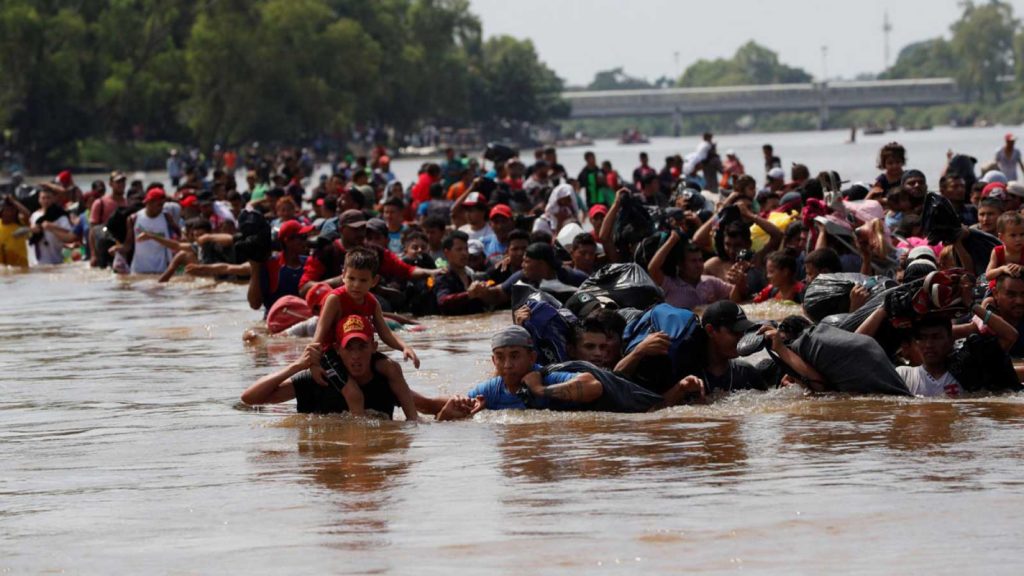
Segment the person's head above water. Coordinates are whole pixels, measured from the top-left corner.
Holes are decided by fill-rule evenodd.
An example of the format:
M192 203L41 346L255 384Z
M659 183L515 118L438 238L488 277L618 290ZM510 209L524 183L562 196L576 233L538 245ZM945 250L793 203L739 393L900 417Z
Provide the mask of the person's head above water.
M379 261L376 252L366 248L358 247L350 250L346 253L342 280L349 295L359 303L379 281L378 271Z
M369 374L372 363L372 355L376 350L373 328L367 319L357 315L350 315L343 318L337 325L337 349L344 365L350 376L359 378Z
M740 306L730 300L722 300L712 304L705 309L702 318L702 326L709 339L709 354L720 359L731 359L739 356L736 346L743 334L758 326L749 320Z
M506 386L518 385L522 378L532 370L536 360L536 352L533 348L533 341L528 331L520 326L509 326L502 329L492 336L491 340L492 358L496 374L504 379Z

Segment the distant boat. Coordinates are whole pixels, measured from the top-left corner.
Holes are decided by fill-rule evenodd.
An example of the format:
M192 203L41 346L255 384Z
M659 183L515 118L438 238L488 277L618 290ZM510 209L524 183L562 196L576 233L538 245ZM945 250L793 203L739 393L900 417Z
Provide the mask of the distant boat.
M645 144L650 142L649 138L645 135L634 130L633 132L624 132L617 143L622 145Z

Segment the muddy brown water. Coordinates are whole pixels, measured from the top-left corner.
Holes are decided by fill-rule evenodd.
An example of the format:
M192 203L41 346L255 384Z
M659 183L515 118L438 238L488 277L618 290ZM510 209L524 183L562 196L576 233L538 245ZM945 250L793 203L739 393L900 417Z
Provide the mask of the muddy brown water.
M239 337L261 317L246 307L243 286L196 281L159 286L152 279L126 280L79 266L0 275L0 571L15 573L208 573L212 572L381 574L668 573L696 572L1019 573L1019 543L1024 525L1024 402L1017 396L953 401L806 396L795 389L735 394L710 406L684 407L643 415L489 412L467 422L416 424L295 415L292 403L256 411L239 406L238 395L252 380L298 356L304 342L274 339L249 347ZM463 392L489 374L487 340L492 329L510 321L506 313L458 319L425 318L426 332L405 335L418 349L424 366L406 370L412 387L428 395ZM753 309L755 315L778 315L786 310Z

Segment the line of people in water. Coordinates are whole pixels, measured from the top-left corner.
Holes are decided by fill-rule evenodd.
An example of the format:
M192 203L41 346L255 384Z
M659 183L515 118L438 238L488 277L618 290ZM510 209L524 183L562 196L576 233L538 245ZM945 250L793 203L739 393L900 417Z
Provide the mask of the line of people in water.
M890 375L885 392L933 396L1020 387L1010 359L1024 355L1019 329L1024 319L1024 220L1019 212L1024 186L1015 179L1020 157L1009 134L992 167L952 152L933 193L923 172L908 168L904 146L890 142L878 154L879 177L872 183L848 183L829 170L812 177L808 167L793 163L788 180L772 147L764 147L765 175L760 185L731 151L719 159L713 135L706 133L693 153L668 157L660 170L644 155L628 180L588 151L579 175L567 175L554 149L538 149L531 164L504 146L489 147L480 161L447 151L443 163L426 163L408 188L395 178L384 152L336 164L315 186L304 185L309 172L294 161L277 161L247 174L248 189L242 193L224 170L205 180L192 176L172 191L155 182L141 191L118 172L85 196L66 171L28 196L6 195L0 205L4 233L25 223L38 262L61 263L66 246L79 243L93 266L169 280L180 274L248 282L247 303L264 312L270 333L314 338L298 362L253 384L242 397L250 405L296 398L299 411L404 411L408 420L423 412L443 418L468 416L482 409L531 408L638 411L709 399L736 390L797 383L813 390L881 391L834 371L836 348L861 349L885 365L867 367ZM376 351L378 338L418 368L417 352L400 336L422 316L475 314L511 308L515 322L491 341L496 376L459 397L427 398L409 390L401 364ZM750 322L739 305L771 301L803 305L802 312L778 324ZM982 360L997 383L987 387L964 371ZM760 342L744 352L741 340Z

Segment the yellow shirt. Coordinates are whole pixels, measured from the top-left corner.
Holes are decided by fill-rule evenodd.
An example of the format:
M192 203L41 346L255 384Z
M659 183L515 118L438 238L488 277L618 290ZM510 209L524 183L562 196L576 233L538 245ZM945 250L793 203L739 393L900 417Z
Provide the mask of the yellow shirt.
M0 265L5 265L19 267L28 267L27 246L27 235L17 236L15 234L18 230L23 228L19 223L8 224L0 223Z

